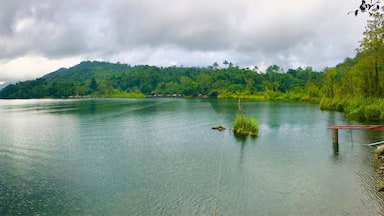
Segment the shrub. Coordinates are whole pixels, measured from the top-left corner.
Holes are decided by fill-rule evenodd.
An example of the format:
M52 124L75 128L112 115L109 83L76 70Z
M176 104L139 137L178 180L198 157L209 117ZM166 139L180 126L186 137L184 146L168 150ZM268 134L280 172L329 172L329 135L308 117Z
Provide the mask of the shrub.
M235 135L244 136L250 135L252 136L256 136L258 133L258 125L254 118L250 118L249 120L245 117L244 117L239 114L236 117L234 124L234 133Z
M384 100L381 98L365 98L358 97L354 98L323 98L320 103L320 110L331 110L345 112L349 117L353 118L357 118L371 120L375 120L384 119Z
M364 117L369 120L375 120L380 118L380 116L381 112L380 114L381 109L379 105L375 104L370 104L372 105L367 105L364 110Z

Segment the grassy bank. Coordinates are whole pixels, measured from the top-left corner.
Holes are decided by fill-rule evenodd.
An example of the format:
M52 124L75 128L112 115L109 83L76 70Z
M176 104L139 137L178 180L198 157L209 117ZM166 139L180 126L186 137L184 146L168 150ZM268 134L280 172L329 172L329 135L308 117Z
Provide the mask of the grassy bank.
M303 102L320 104L320 110L330 110L344 112L348 117L356 119L365 120L384 120L384 98L377 98L369 97L371 98L355 97L356 98L339 97L329 98L316 95L311 95L304 92L297 91L285 92L266 91L258 92L252 94L248 94L244 92L237 92L235 93L231 92L225 91L220 91L217 97L219 99L244 99L254 101L268 101L291 102Z
M360 119L373 120L384 120L384 99L380 98L323 98L320 102L320 110L331 110L343 112L348 116L352 118Z
M284 92L266 91L249 94L243 92L231 93L233 92L220 91L217 97L219 99L239 99L237 98L255 101L269 101L290 102L303 102L316 103L320 103L321 98L319 97L314 97L309 95L302 92Z
M116 89L112 89L112 90L105 92L102 93L104 94L101 94L97 92L91 95L92 97L107 98L144 98L146 97L143 93L139 92L131 92L121 91Z

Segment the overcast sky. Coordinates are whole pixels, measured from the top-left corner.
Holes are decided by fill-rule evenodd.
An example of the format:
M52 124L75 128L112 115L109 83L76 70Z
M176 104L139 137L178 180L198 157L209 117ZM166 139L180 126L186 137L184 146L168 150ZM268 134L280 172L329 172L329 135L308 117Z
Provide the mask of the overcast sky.
M143 64L162 66L180 65L189 66L207 66L227 60L240 67L257 66L262 69L275 63L285 69L310 66L317 70L333 66L341 62L347 57L354 57L358 42L362 37L368 15L364 14L357 17L346 14L359 6L360 0L227 0L105 0L101 1L85 0L0 0L0 83L30 79L34 79L62 67L71 67L85 60L98 60L127 63L132 65Z

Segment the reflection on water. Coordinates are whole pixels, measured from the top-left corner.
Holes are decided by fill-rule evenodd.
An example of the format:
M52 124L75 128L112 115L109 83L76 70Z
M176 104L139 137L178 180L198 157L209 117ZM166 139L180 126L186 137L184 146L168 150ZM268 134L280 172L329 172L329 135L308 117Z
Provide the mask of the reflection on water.
M221 184L217 211L219 215L384 215L383 197L375 191L379 180L375 172L375 162L371 148L363 144L383 139L383 132L354 131L352 140L349 131L339 131L339 146L332 146L330 125L353 123L358 122L347 122L340 113L320 111L317 106L304 104L243 102L245 115L256 117L261 132L257 138L235 138L230 130L222 131L210 130L211 126L222 124L230 128L234 120L238 101L226 100L139 99L88 99L84 100L0 100L1 127L0 134L0 214L9 215L211 215L214 207L218 171L223 151Z
M337 158L339 154L339 144L332 144L333 150L333 151L335 158Z

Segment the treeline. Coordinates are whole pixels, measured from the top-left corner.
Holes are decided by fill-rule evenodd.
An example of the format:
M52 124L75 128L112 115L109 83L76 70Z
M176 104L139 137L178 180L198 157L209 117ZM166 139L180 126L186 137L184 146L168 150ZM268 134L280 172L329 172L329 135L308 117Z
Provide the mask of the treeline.
M280 95L296 95L290 98L296 100L320 97L320 88L322 84L322 73L316 72L309 67L304 69L300 68L283 71L278 65L272 65L263 73L254 69L240 68L229 63L225 68L218 68L216 63L209 67L160 67L143 65L139 66L132 66L125 64L115 64L104 62L93 62L87 61L68 69L61 69L38 79L10 85L0 91L0 98L67 98L71 96L114 97L141 97L153 95L184 95L188 97L196 97L200 96L225 98L236 97L257 97L261 99L276 99L285 100L289 97Z
M378 119L384 119L384 101L383 97L384 93L384 14L377 13L373 15L373 19L368 22L363 39L360 43L360 47L358 48L356 57L352 59L348 58L342 63L332 68L328 68L324 73L324 97L320 104L320 108L324 109L342 111L349 115L349 116L373 120Z

